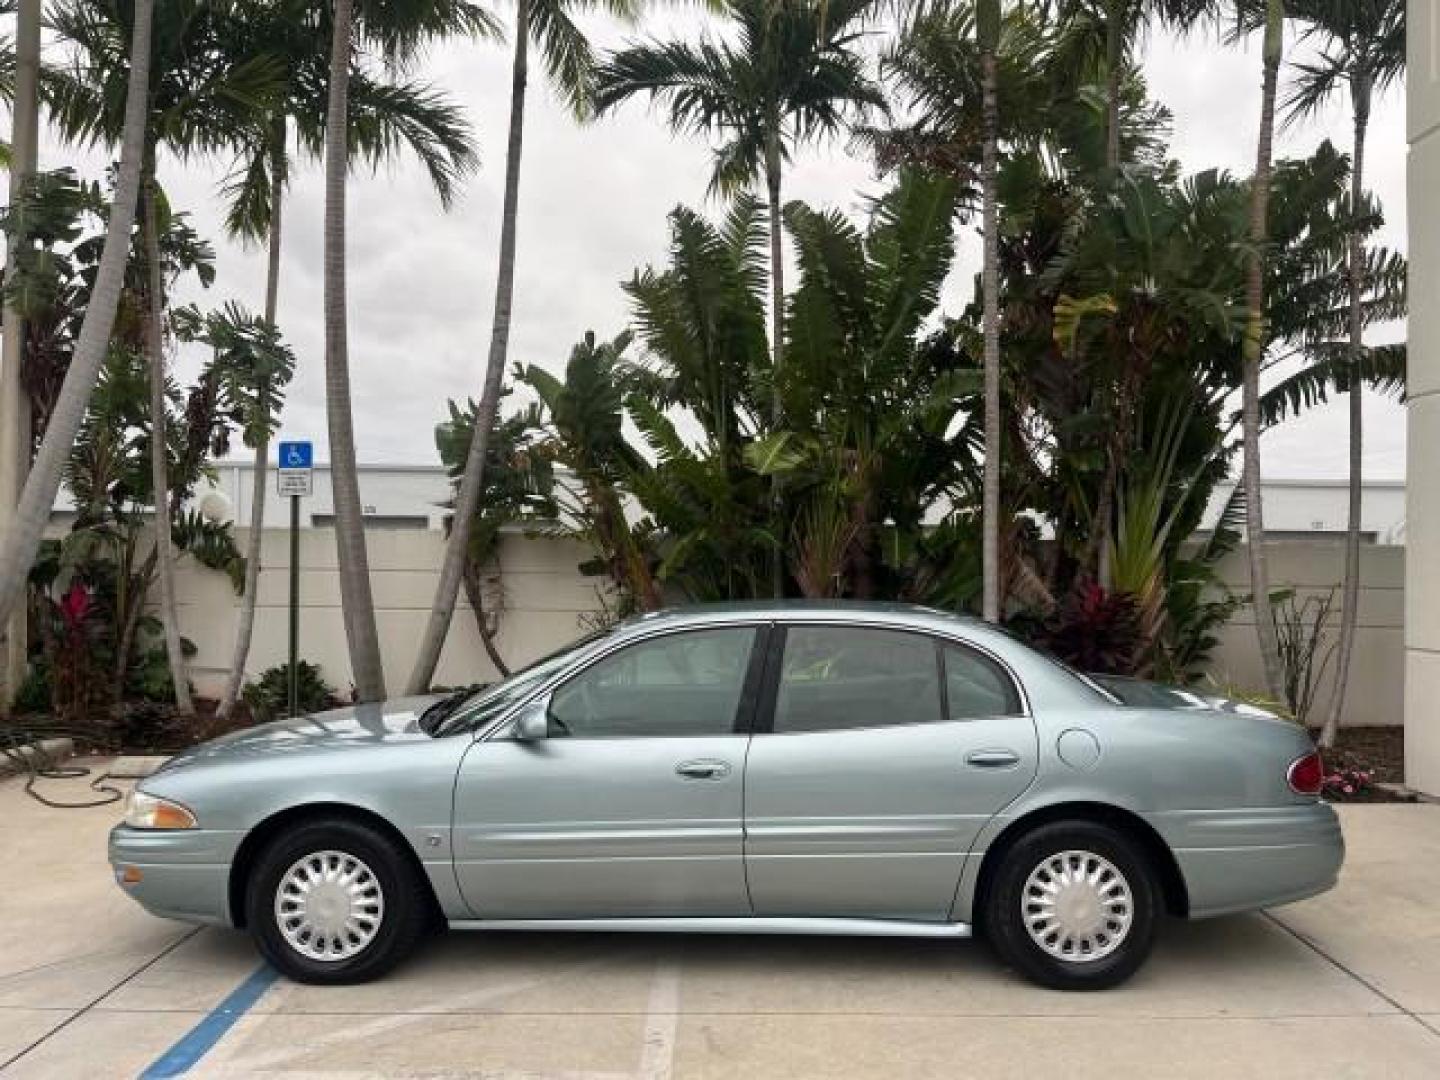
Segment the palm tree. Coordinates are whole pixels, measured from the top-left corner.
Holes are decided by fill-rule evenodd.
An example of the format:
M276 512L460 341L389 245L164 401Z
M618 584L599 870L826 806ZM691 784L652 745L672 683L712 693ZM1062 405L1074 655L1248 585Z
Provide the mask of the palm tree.
M140 207L144 258L147 266L144 345L151 374L151 452L155 542L162 623L179 713L193 714L176 607L174 573L164 407L167 286L160 260L159 239L168 210L158 195L157 159L161 145L182 156L218 152L246 137L258 107L276 92L280 67L273 57L236 52L232 34L234 1L178 0L165 5L155 28ZM119 138L123 121L116 107L118 86L128 77L128 61L116 44L125 37L131 12L122 3L63 0L51 18L56 29L76 47L72 68L50 74L45 84L55 123L66 139L83 144L112 143Z
M539 47L551 82L578 118L589 111L594 64L590 45L571 17L577 11L602 7L621 18L633 18L638 0L518 0L514 36L509 124L498 265L491 338L481 398L455 504L455 512L432 607L407 686L407 694L423 694L431 683L452 618L458 591L469 563L470 537L485 486L484 472L505 371L512 314L517 237L518 202L530 44Z
M1073 93L1099 75L1105 83L1104 161L1112 171L1122 164L1122 115L1127 81L1133 68L1132 54L1136 43L1153 21L1176 31L1185 31L1216 10L1216 0L1062 0L1059 10L1062 63L1055 71Z
M237 161L225 192L228 198L227 232L246 243L264 243L268 251L263 319L273 326L277 316L284 197L291 168L291 133L294 129L300 151L313 156L323 148L327 77L328 59L315 51L314 42L328 13L303 0L286 0L251 13L235 30L248 37L238 48L280 57L285 78L284 90L268 103L256 126L253 138ZM350 154L377 165L407 146L423 163L443 206L450 206L459 179L474 168L476 159L470 127L457 106L427 84L402 80L379 82L353 65L349 77ZM252 503L246 553L246 576L231 665L216 715L224 717L235 707L243 682L254 628L264 519L270 431L264 425L255 431Z
M1365 145L1373 95L1391 86L1403 73L1406 57L1405 0L1296 0L1291 13L1305 24L1304 37L1323 40L1324 47L1317 59L1296 65L1299 77L1286 102L1291 117L1314 113L1342 86L1349 91L1353 124L1349 210L1354 219L1348 238L1349 339L1352 373L1348 383L1349 425L1349 475L1348 512L1340 635L1338 644L1335 688L1320 734L1321 746L1333 746L1344 706L1357 623L1359 598L1363 428L1361 362L1364 349L1366 259L1363 220Z
M15 523L0 549L0 623L7 622L24 585L54 503L67 462L107 350L125 274L140 187L142 160L144 156L154 0L134 0L118 175L102 256L71 363L15 512Z
M351 64L353 9L352 0L334 0L324 159L323 294L327 414L341 603L356 697L361 701L384 700L386 692L374 612L356 464L348 362L345 266L345 185L349 159L347 141L348 79Z
M800 144L844 132L852 118L873 110L886 111L886 101L857 50L862 26L877 10L876 0L723 0L717 7L736 24L737 40L704 37L696 44L654 41L631 46L609 58L596 73L594 103L596 114L608 112L630 98L644 94L667 105L672 129L718 137L709 191L728 197L763 178L768 198L771 302L771 361L773 381L783 367L785 301L781 211L783 167ZM781 593L781 556L776 548L773 592ZM780 398L772 393L772 422L779 427Z
M969 187L976 177L975 161L979 158L983 255L981 281L984 433L985 445L981 489L982 517L982 615L989 621L998 621L1002 613L1000 558L1002 429L1000 366L998 175L1001 138L1030 140L1041 126L1035 99L1050 47L1034 18L1021 8L1003 14L998 0L977 0L971 4L933 7L915 17L883 64L913 108L911 121L901 128L863 131L882 164L915 162L948 173Z
M36 169L37 153L41 12L41 0L19 0L16 39L13 55L13 79L8 80L12 102L12 126L9 186L12 203ZM0 356L0 509L7 513L14 505L28 465L31 441L29 400L19 375L25 345L23 324L16 304L6 303L3 324L3 352ZM6 712L24 676L27 659L28 620L22 607L7 624L0 624L0 633L5 639L5 652L0 673L0 713ZM6 247L6 266L15 266L10 244Z
M984 243L982 275L982 299L985 455L982 484L982 617L993 624L1000 620L999 553L1001 458L1001 403L998 292L999 285L997 183L998 127L997 88L997 50L1000 28L1000 0L985 0L977 5L976 24L982 74L982 228Z
M491 32L495 25L488 15L465 0L410 0L388 3L362 1L358 12L352 0L333 0L328 94L324 135L324 187L323 270L327 412L342 608L356 694L360 701L382 700L386 695L374 613L356 466L348 357L345 267L345 182L350 158L347 119L349 109L352 56L358 43L376 48L392 65L410 62L425 43L451 34Z
M1242 341L1242 484L1245 490L1246 526L1252 605L1267 691L1274 700L1281 700L1284 680L1279 655L1279 643L1271 608L1264 542L1263 504L1259 455L1260 419L1260 371L1264 357L1265 326L1264 285L1272 156L1278 77L1283 51L1285 0L1265 0L1262 49L1263 65L1261 108L1255 167L1250 190L1250 246L1245 287L1246 317Z

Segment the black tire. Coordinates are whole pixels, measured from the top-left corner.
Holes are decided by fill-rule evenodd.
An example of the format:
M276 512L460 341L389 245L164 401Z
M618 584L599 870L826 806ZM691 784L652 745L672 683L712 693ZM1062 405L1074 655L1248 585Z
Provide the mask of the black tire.
M430 922L430 894L407 853L385 834L363 824L337 817L307 822L273 840L258 857L246 886L247 924L263 957L282 973L298 982L329 985L357 983L374 979L389 971L412 951ZM319 959L302 952L284 936L275 910L277 893L286 874L297 862L322 852L334 852L353 857L371 871L382 901L378 927L369 941L358 952L345 958Z
M982 901L980 929L1001 959L1041 986L1068 991L1101 990L1117 985L1131 976L1151 953L1159 908L1159 892L1154 872L1141 848L1121 832L1093 822L1074 820L1046 824L1023 836L1006 851ZM1026 927L1026 886L1031 874L1048 861L1067 852L1087 853L1108 861L1129 888L1131 910L1128 926L1119 921L1118 944L1113 944L1116 935L1107 924L1100 932L1110 935L1097 949L1100 955L1072 960L1047 952ZM1050 945L1062 950L1066 940L1056 933ZM1088 865L1098 870L1098 861ZM1039 911L1033 904L1028 910Z

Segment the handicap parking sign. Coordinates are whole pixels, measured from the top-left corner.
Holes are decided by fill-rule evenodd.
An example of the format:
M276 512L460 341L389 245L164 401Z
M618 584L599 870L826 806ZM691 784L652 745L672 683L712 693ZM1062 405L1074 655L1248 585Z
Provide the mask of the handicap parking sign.
M309 441L283 441L278 444L277 479L277 493L282 496L309 497L313 490L313 443Z
M279 443L278 455L279 459L278 464L281 469L313 469L313 443L309 441L289 441Z

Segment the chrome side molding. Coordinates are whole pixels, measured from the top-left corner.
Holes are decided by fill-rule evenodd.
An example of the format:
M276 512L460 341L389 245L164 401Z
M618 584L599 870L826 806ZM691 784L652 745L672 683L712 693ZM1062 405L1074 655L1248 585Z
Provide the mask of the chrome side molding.
M972 927L966 923L934 922L883 919L733 916L708 918L696 917L462 919L449 921L449 928L457 930L497 931L546 931L747 934L904 937L965 939L972 936Z

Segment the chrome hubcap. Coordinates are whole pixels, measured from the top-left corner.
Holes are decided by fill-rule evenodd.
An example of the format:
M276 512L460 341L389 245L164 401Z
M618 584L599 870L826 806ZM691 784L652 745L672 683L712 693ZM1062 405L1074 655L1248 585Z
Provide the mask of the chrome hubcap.
M1065 851L1046 858L1028 876L1021 896L1021 913L1028 934L1046 953L1058 959L1073 962L1091 962L1112 954L1123 942L1131 929L1134 907L1132 893L1124 876L1111 862L1093 852Z
M323 851L309 854L294 863L281 878L275 897L275 917L280 931L292 948L308 958L324 961L341 961L357 955L372 942L382 923L385 902L378 879L364 862L343 851Z

